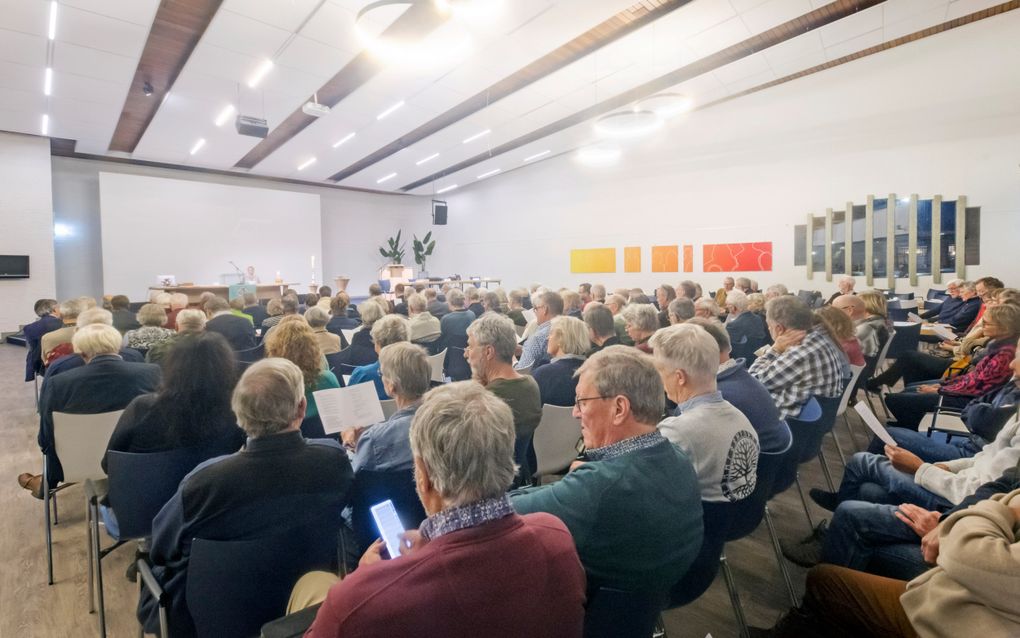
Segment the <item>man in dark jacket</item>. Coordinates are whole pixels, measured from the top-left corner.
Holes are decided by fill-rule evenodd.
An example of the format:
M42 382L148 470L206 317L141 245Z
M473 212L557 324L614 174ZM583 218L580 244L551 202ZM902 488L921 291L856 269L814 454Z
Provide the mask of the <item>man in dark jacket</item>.
M205 302L204 309L209 318L206 324L206 331L219 333L226 338L234 351L251 349L256 346L253 323L249 319L232 314L230 305L227 301L219 297L215 297Z
M130 330L140 328L141 326L137 319L136 313L131 312L129 309L130 302L128 297L124 295L115 295L110 299L110 303L113 320L113 325L117 330L123 334ZM174 329L174 326L168 322L167 327Z
M263 321L269 317L268 313L266 309L259 301L255 293L248 292L244 294L244 306L242 312L252 317L253 326L261 327Z
M25 326L23 332L28 348L26 356L26 381L33 381L36 374L42 373L43 369L41 354L41 339L44 334L63 328L63 323L60 317L58 301L51 299L40 299L35 303L34 310L38 319L34 322Z

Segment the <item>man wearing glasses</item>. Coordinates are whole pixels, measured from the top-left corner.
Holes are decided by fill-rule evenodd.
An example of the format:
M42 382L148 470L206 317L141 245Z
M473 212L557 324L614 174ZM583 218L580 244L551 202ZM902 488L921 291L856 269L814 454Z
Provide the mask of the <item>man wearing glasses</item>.
M549 291L541 294L533 307L538 327L532 335L524 342L518 361L513 367L518 370L527 369L532 370L549 361L547 346L552 319L563 313L564 303L562 297L556 292Z
M563 521L571 533L587 574L589 597L601 586L664 594L683 577L700 550L702 539L702 511L696 475L688 457L660 434L656 427L664 411L664 390L660 376L650 358L630 347L611 346L593 355L580 367L573 415L580 420L586 452L563 479L552 484L511 492L511 500L518 513L548 512Z

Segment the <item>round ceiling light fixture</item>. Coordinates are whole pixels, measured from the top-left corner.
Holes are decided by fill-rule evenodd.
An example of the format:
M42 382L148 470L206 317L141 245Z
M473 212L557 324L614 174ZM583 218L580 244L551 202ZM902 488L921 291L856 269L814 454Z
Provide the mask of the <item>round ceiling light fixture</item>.
M591 166L606 166L614 164L618 161L622 154L621 148L615 144L597 143L580 148L577 152L575 157L580 163Z
M504 0L434 0L435 6L442 12L450 15L453 19L472 24L486 24L494 22L502 14L505 4Z
M372 54L387 64L400 65L411 68L426 68L462 59L471 52L473 41L466 32L452 33L448 30L438 29L421 39L409 40L385 36L374 32L367 24L367 15L375 11L398 6L409 6L416 3L412 0L377 0L364 6L356 15L354 25L354 32L362 46Z
M662 118L653 111L640 108L632 110L615 112L599 117L594 124L595 132L602 136L617 139L634 138L643 136L653 132L662 126Z
M693 109L694 103L693 99L688 96L679 93L667 92L663 92L651 96L639 102L638 107L643 110L648 110L653 112L663 119L667 119Z

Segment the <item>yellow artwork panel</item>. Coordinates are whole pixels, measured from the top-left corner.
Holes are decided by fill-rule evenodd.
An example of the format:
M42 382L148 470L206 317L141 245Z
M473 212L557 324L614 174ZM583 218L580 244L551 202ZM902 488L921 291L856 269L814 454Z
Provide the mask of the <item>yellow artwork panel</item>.
M676 244L671 246L652 246L651 255L652 272L678 272L679 268L679 248Z
M616 248L596 248L594 249L571 249L570 260L571 273L616 273Z
M641 271L641 247L624 247L624 271L628 273L637 272Z

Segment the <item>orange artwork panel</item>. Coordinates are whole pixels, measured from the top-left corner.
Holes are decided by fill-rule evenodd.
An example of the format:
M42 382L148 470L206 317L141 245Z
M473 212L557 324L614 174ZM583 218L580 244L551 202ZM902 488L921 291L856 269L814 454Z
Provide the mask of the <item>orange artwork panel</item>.
M641 247L624 247L624 271L629 273L641 271Z
M755 242L753 243L713 244L707 244L703 246L703 272L739 272L772 271L772 242Z
M572 249L570 253L570 263L571 273L611 273L616 272L616 248L597 248L595 249Z
M687 273L693 272L693 245L683 245L683 271Z
M676 244L671 246L652 246L651 251L651 272L678 272L679 268L679 248Z

